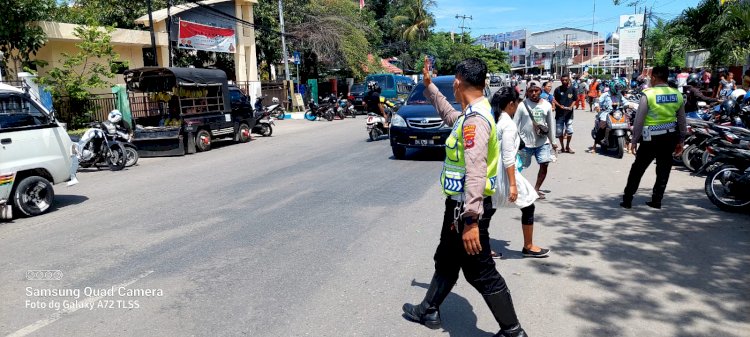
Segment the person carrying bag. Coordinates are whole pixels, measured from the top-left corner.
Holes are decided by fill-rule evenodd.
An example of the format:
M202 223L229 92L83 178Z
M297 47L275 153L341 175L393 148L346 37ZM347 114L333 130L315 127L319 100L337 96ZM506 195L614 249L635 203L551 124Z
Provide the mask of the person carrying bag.
M492 97L491 104L497 125L497 135L500 146L500 158L497 171L498 175L496 192L493 196L493 205L497 208L520 208L522 212L521 222L524 241L522 252L524 257L548 257L550 250L533 245L534 203L539 197L532 184L525 179L520 173L522 167L519 163L518 149L521 142L517 127L512 118L518 107L520 99L517 92L509 87L503 87ZM494 252L493 257L501 256Z

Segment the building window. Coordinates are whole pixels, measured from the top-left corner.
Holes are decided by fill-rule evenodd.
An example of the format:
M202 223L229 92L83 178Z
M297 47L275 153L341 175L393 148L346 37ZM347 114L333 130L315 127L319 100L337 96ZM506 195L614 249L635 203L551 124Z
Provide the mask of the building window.
M527 42L525 40L521 40L520 47L521 49L525 49L526 47L525 43Z
M589 50L588 48L584 48L583 51L583 56L585 57L589 56Z

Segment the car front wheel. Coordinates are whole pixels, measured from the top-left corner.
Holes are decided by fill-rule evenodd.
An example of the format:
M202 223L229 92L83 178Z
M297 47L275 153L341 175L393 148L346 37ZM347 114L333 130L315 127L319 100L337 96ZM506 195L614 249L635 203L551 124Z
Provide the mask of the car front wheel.
M45 178L38 176L30 176L22 179L17 185L13 194L13 206L25 216L36 216L48 211L52 204L54 197L54 191L51 183Z
M394 158L401 160L401 159L405 159L406 155L406 148L402 146L392 146L392 151Z

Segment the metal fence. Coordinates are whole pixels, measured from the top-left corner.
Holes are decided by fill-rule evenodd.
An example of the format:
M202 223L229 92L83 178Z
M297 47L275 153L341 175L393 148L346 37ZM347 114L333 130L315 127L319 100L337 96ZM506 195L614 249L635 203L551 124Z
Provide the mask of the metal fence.
M261 91L263 96L267 97L267 99L263 101L265 105L271 105L271 100L274 96L279 99L281 103L283 103L286 109L289 110L289 101L288 92L284 86L284 82L261 82ZM256 83L258 82L242 81L235 83L240 90L247 95L251 95L252 84Z
M57 118L71 126L71 128L78 128L90 122L107 120L106 119L110 111L116 108L116 98L114 94L103 94L99 95L93 95L81 102L71 102L70 97L65 97L55 100L54 106L57 114Z

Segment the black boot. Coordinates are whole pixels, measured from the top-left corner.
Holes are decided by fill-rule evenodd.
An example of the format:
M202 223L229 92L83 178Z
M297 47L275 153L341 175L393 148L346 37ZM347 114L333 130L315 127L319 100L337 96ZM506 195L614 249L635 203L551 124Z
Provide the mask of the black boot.
M494 337L527 337L527 335L519 323L515 311L510 293L507 289L491 295L483 295L483 296L493 315L500 326L500 330Z
M436 329L441 327L441 321L439 311L439 306L450 292L455 282L446 279L437 274L434 274L424 300L419 304L415 305L407 303L403 304L404 317L408 320L422 324L432 329Z
M633 196L631 196L623 195L623 200L620 204L621 207L628 209L632 208L632 204Z

